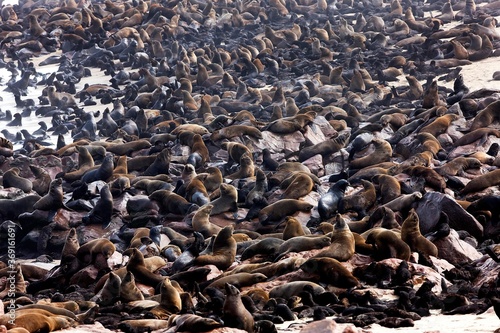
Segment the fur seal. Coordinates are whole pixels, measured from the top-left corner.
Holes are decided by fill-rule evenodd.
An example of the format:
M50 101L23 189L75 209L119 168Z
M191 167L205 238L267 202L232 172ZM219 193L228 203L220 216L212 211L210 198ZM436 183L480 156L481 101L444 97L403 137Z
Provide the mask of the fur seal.
M328 248L314 256L315 258L324 257L333 258L339 261L347 261L354 255L355 251L355 240L353 235L348 225L345 220L341 215L337 213L336 216L336 222L331 237L331 243Z
M195 166L195 170L205 165L209 160L210 162L210 157L208 149L205 144L200 134L195 134L192 139L191 153L188 158L187 162Z
M160 208L160 213L165 215L171 213L177 215L185 216L188 213L193 211L199 207L195 204L191 203L181 196L169 190L158 190L149 195L149 199L155 201L159 204Z
M114 304L120 300L121 290L121 284L122 282L119 276L113 272L110 272L108 278L105 283L103 287L95 296L89 300L95 302L101 306L109 306Z
M241 299L241 295L239 290L234 286L228 283L225 284L226 298L223 305L223 318L225 325L250 332L254 332L254 319L252 315L245 307Z
M353 161L349 162L349 167L352 169L361 169L376 164L390 161L392 154L392 148L390 144L386 140L380 139L373 139L372 142L375 150L373 152L366 156L354 159Z
M473 121L469 129L471 131L473 131L482 128L487 128L491 124L496 121L500 120L499 116L500 106L500 101L496 101L491 103L482 110L475 116Z
M481 191L491 186L495 186L500 184L500 169L496 169L487 173L483 175L478 176L469 181L466 185L460 192L461 195L465 195L469 193Z
M309 211L314 207L309 203L304 201L293 199L282 199L278 201L263 208L259 213L259 219L260 223L264 225L279 221L281 221L284 217L289 216L294 214L298 211Z
M401 227L401 239L409 245L411 250L427 255L431 255L437 258L438 252L437 247L430 241L424 237L422 235L420 232L418 215L416 214L415 209L412 208L409 213L408 217L404 221Z
M349 211L355 211L358 215L358 219L362 218L367 215L366 211L371 208L374 204L376 200L376 191L374 185L369 181L363 179L360 181L364 189L352 195L342 197L342 198L339 202L338 210L341 214L345 213Z
M211 236L217 235L222 228L210 222L209 219L213 206L212 204L208 204L201 207L195 212L193 216L192 221L193 230L199 232L206 238L213 237Z
M144 296L135 283L135 279L133 273L128 270L125 276L122 280L120 287L120 299L124 302L130 302L140 300L144 300Z
M330 284L336 287L343 288L351 288L359 285L359 281L354 277L350 271L346 268L337 260L333 258L323 257L318 258L314 257L315 258L310 258L300 266L300 269L307 273L312 274L321 282Z
M93 209L86 215L82 218L82 222L87 225L88 224L101 224L102 228L105 229L110 225L113 212L113 198L108 184L105 184L100 191L100 197Z
M483 165L478 159L470 157L457 157L452 160L446 163L442 166L435 169L440 175L445 176L455 176L462 173L467 169L472 168L479 168Z
M213 207L210 215L215 215L220 214L224 212L233 212L236 214L238 208L237 203L238 196L237 189L233 186L229 184L222 183L219 188L220 190L220 197L210 202Z
M126 266L126 272L131 272L134 276L137 281L153 287L156 287L166 278L154 273L146 267L144 256L139 249L135 248L130 248L123 254L127 253L130 254L129 260Z
M33 206L34 209L49 211L56 210L60 208L65 207L63 201L63 197L62 178L58 178L51 181L50 185L49 192L37 201Z
M2 180L2 184L4 188L14 187L19 189L26 193L31 192L33 185L31 181L20 176L19 175L20 171L18 167L13 167L6 171L3 175Z
M263 138L261 131L257 128L253 126L241 125L231 125L220 130L216 130L211 134L210 139L214 141L225 139L231 139L237 137L241 137L245 135L249 136L258 140Z
M107 153L101 164L98 168L94 169L87 170L81 177L81 181L88 184L95 181L101 180L106 181L112 176L114 167L113 160L113 154Z
M199 265L205 265L210 264L214 265L221 270L225 270L230 267L233 263L235 259L237 246L236 242L232 235L233 233L233 226L226 226L219 232L215 238L213 245L212 244L211 254L206 254L198 256L194 261L194 264Z
M402 240L400 236L393 231L381 228L379 229L373 229L368 231L365 237L367 244L372 244L374 247L374 253L373 255L376 260L381 260L389 258L396 258L408 261L410 258L411 250L408 244Z
M331 238L328 236L297 236L288 240L281 244L277 251L278 255L274 261L278 261L284 256L289 253L294 252L298 252L307 251L315 249L320 249L330 245L331 243Z
M313 282L305 281L292 281L285 284L280 285L275 287L269 291L269 297L277 299L277 298L290 299L291 297L299 295L303 291L306 286L312 287L314 294L318 295L325 292L325 289L318 284Z
M250 207L254 201L255 198L263 198L265 193L268 191L268 185L267 178L265 174L260 168L256 167L255 170L256 177L256 181L254 186L247 195L245 199L245 206Z
M349 184L348 180L341 179L333 184L330 188L326 194L322 195L318 203L318 212L322 221L327 220L334 216L337 211L339 202L343 198L346 189Z
M308 174L299 172L290 176L291 180L280 198L287 199L298 199L310 193L314 186L314 182ZM284 182L288 180L284 180Z
M45 195L49 190L52 179L49 173L44 169L35 165L30 165L30 169L35 177L35 180L32 181L33 190L39 194L40 195Z
M324 157L340 151L341 148L344 148L348 141L349 137L348 133L344 132L335 137L312 146L303 148L299 153L299 161L302 162L314 156L319 154Z
M380 203L385 204L395 199L401 195L401 186L399 182L394 176L381 174L373 177L372 180L375 180L378 184L378 188L380 195Z
M107 239L100 238L89 241L78 248L76 255L80 262L86 265L95 264L97 260L104 260L104 265L108 266L106 260L112 256L116 249L113 243ZM97 258L100 256L102 258Z

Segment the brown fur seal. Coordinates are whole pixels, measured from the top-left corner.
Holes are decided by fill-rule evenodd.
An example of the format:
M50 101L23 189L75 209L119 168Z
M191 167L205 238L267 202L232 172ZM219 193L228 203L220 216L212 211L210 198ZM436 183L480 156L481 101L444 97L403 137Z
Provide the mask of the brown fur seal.
M478 113L475 117L470 127L470 132L481 128L487 128L491 124L496 121L500 121L500 101L496 101L491 103L485 108Z
M287 216L293 215L298 211L309 211L314 207L309 203L304 201L292 199L282 199L278 201L263 208L259 213L259 220L261 224L267 224L280 221Z
M148 164L145 171L142 174L142 176L156 176L156 175L168 173L170 164L171 154L169 149L168 148L164 148L159 154L157 154L153 162L153 163Z
M313 257L324 257L333 258L340 261L347 261L354 255L355 251L355 240L353 235L348 225L345 220L340 214L336 214L336 223L335 223L331 238L331 243L327 249L321 252Z
M191 150L191 153L188 158L187 162L194 165L196 169L203 166L210 161L210 157L208 149L205 144L200 134L195 134L192 139L192 145L190 146Z
M42 332L50 332L54 331L68 328L72 326L73 322L70 318L64 316L60 316L54 315L49 312L41 313L34 311L30 313L21 313L16 316L15 327L11 325L6 325L8 329L15 328L22 328L26 329L29 333Z
M212 264L221 270L224 270L230 267L233 263L235 259L237 245L235 240L232 236L233 230L232 226L226 226L218 233L213 244L212 249L212 254L207 254L201 255L196 258L194 262L197 265L203 265Z
M107 239L99 238L90 241L80 246L77 251L76 255L80 262L86 265L95 264L98 259L103 260L106 266L107 266L106 260L112 256L116 249L113 243Z
M338 209L339 213L345 213L349 211L355 211L358 215L358 220L366 216L366 211L370 209L374 204L376 200L376 191L374 185L369 181L362 179L361 183L364 189L352 195L342 197L339 203Z
M63 199L62 178L57 178L50 183L50 187L49 192L37 201L33 206L34 209L49 211L50 210L57 210L60 208L64 207Z
M194 177L189 182L186 187L184 192L184 197L190 202L197 204L198 206L202 206L206 204L210 201L208 193L205 187L203 181L198 178Z
M287 199L298 199L310 193L314 186L314 182L308 174L299 172L290 176L291 180L280 198Z
M135 279L133 273L127 270L126 276L122 279L120 289L120 299L124 302L130 302L140 300L144 300L144 296L135 283Z
M299 221L293 217L289 216L287 216L284 221L285 221L285 227L283 231L283 240L287 240L297 236L303 236L307 233L304 230L304 229Z
M497 169L476 177L467 183L465 187L460 191L460 194L464 195L469 193L478 192L483 190L491 186L495 186L500 184L500 169Z
M121 280L119 276L113 272L110 272L108 278L105 283L103 287L96 295L89 300L95 302L101 306L109 306L114 304L120 300L121 288Z
M220 197L212 201L210 205L213 205L212 211L209 215L215 215L220 214L224 212L232 212L236 213L238 208L237 203L238 196L236 188L230 184L222 183L219 188L220 190Z
M223 142L220 147L227 150L229 159L228 158L228 163L231 162L231 164L235 162L239 163L240 160L242 156L246 154L252 157L252 153L250 149L246 146L240 143L234 142Z
M107 181L112 175L114 166L113 161L113 154L107 152L104 159L99 167L95 169L89 169L82 175L81 180L83 182L90 183L99 180Z
M77 102L71 94L63 92L57 92L55 87L54 86L50 86L48 87L47 88L47 95L51 106L54 106L62 108L67 107L73 107L77 106Z
M96 204L90 212L82 218L82 222L87 225L88 224L100 224L104 230L107 228L111 222L113 211L113 197L109 188L109 184L105 184L100 191L100 195L99 199Z
M199 208L194 214L192 221L193 230L199 232L206 238L208 238L218 234L222 228L210 222L209 218L213 207L210 203Z
M440 175L447 176L455 176L470 168L479 168L483 165L478 159L469 157L457 157L440 167L435 169Z
M312 287L314 294L320 294L326 291L325 289L319 285L313 282L307 281L292 281L285 284L278 285L269 291L269 297L277 299L278 298L289 299L294 296L296 296L304 290L304 287L308 286Z
M395 199L401 195L401 186L398 180L394 177L390 175L385 175L381 174L376 176L371 179L375 180L378 184L378 187L380 195L380 203L383 204L387 203Z
M152 273L146 266L144 256L137 248L131 248L126 251L126 253L130 253L130 257L126 267L126 271L132 272L134 276L137 281L150 286L155 287L166 278L160 275Z
M402 194L396 198L390 201L382 206L390 209L394 212L400 212L406 215L406 212L410 209L414 202L415 202L421 199L423 195L419 192L413 192L415 193L407 194Z
M254 173L255 167L251 155L247 154L243 154L245 155L242 155L239 161L239 168L236 172L225 177L225 178L233 180L238 179L254 177Z
M26 193L31 192L33 185L31 181L20 176L19 175L20 171L18 167L13 167L5 172L3 175L2 180L2 184L4 188L14 187L19 189Z
M464 135L458 139L454 141L453 146L457 147L474 143L475 141L480 140L483 142L487 139L489 135L493 135L497 137L498 139L500 136L500 130L499 130L492 128L486 127L488 128L479 128L468 133Z
M78 170L71 172L66 173L63 177L66 181L73 181L81 178L82 175L89 169L94 167L94 160L92 156L86 147L79 145L75 146L75 148L78 153Z
M214 131L211 135L211 140L216 141L223 139L229 139L237 137L241 137L244 135L246 135L256 139L263 139L261 131L257 128L252 126L242 125L232 125L222 129Z
M236 272L229 275L222 277L218 278L214 281L208 284L207 288L216 288L220 289L224 288L225 284L228 283L235 286L235 287L240 288L250 286L267 280L267 277L261 273Z
M62 261L63 261L65 257L72 256L76 256L79 248L80 247L79 242L77 237L77 233L75 228L71 228L66 237L65 243L62 250L61 255Z
M407 243L403 241L399 235L392 231L386 229L381 228L369 230L366 236L366 243L374 245L374 258L377 260L381 260L389 258L396 258L408 261L410 258L411 250Z
M353 161L349 162L349 167L352 169L361 169L376 164L390 161L392 156L392 148L390 144L386 140L380 139L374 139L372 142L375 149L373 152L366 156L354 159Z
M315 275L319 281L341 288L351 288L359 285L359 281L352 275L352 273L337 260L333 258L324 257L316 258L310 258L304 263L300 267L304 272Z
M267 178L265 174L260 168L256 167L255 170L256 177L256 181L254 186L247 195L245 199L245 204L248 208L249 207L253 204L255 198L263 198L265 193L268 191L268 185Z
M302 162L318 154L319 154L325 157L334 153L338 152L341 148L345 147L345 146L348 141L349 137L349 133L342 133L336 137L317 144L312 146L301 149L299 153L299 161Z
M240 291L234 286L228 283L225 284L226 298L223 307L223 318L225 326L231 327L244 330L250 333L254 331L254 319L252 315L245 307L241 299Z
M168 319L173 314L179 313L182 309L182 299L179 291L173 284L178 284L174 281L172 282L168 277L164 277L160 285L160 304L154 308L149 311L154 318L159 319Z
M427 133L431 134L436 137L441 134L445 133L449 127L452 122L459 119L460 118L458 115L454 114L446 114L442 116L437 118L431 123L420 130L421 133Z
M169 190L158 190L149 195L149 199L156 201L159 205L161 214L167 214L172 213L172 214L184 216L198 207L196 204L191 203L181 196Z
M325 235L326 236L297 236L286 241L280 245L277 252L278 256L276 257L275 261L279 261L282 257L292 252L296 252L309 251L315 249L320 249L330 245L331 241L330 237Z
M215 167L210 167L206 169L204 173L199 173L196 177L202 180L205 187L208 192L212 192L218 189L222 183L223 179L222 173L219 168Z
M33 187L33 190L39 194L40 195L45 195L49 190L52 179L49 173L43 168L39 167L35 165L30 165L30 169L34 175L35 177L35 181L34 179L32 183Z
M411 250L427 255L431 255L437 258L438 252L437 247L430 241L424 237L420 232L419 224L419 220L418 216L413 208L410 211L408 216L403 223L401 227L401 239L409 245Z

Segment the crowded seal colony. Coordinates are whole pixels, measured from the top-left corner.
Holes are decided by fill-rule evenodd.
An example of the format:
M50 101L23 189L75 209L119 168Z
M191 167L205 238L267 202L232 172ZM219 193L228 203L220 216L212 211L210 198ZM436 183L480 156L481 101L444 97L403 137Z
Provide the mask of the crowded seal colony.
M0 326L6 332L46 332L98 322L110 330L184 332L227 331L277 332L276 325L303 318L316 323L349 323L351 332L376 324L390 328L412 326L421 318L437 311L441 314L481 314L491 308L500 316L500 168L500 91L485 88L472 91L460 71L470 64L500 55L499 1L317 0L222 0L40 1L24 0L0 9L0 67L12 76L3 79L2 98L15 98L16 108L1 111L0 168L2 172L0 198L3 313ZM36 132L23 128L23 121L31 117L41 120ZM500 72L495 72L490 80L500 80Z

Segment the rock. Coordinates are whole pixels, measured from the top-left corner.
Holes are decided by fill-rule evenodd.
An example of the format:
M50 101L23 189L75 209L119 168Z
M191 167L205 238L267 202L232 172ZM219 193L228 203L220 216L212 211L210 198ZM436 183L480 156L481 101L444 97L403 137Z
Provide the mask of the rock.
M323 165L323 160L322 155L318 154L302 162L302 164L308 167L311 172L312 173L317 176L320 177L324 176L325 172L325 169Z
M319 115L313 120L312 125L308 125L310 126L312 130L314 130L314 126L318 126L321 130L325 138L329 138L337 134L337 132L326 119L324 116L319 116Z
M307 145L313 145L326 141L327 139L322 131L320 126L313 123L312 125L306 126L306 130L303 134L303 135L306 140Z
M90 265L82 269L73 275L70 280L70 285L75 284L81 287L86 288L87 288L96 281L98 274L98 269L92 265Z
M482 254L480 253L468 243L459 239L459 235L456 231L452 229L449 235L446 237L438 239L433 242L438 248L438 257L444 259L455 265L473 261L482 257Z
M267 131L263 131L262 134L263 138L257 142L251 140L253 151L261 151L265 148L267 148L273 153L284 152L286 155L292 153L299 152L300 144L305 141L304 135L298 131L290 134L284 135L280 135Z
M421 233L424 235L432 232L439 221L440 215L435 213L442 211L448 215L450 227L457 230L464 230L468 232L476 238L482 238L483 234L483 226L470 214L451 197L442 193L436 192L427 192L416 204L416 212L419 216Z
M328 319L312 322L308 324L300 330L300 333L327 333L340 332L338 329L337 324L334 320Z

